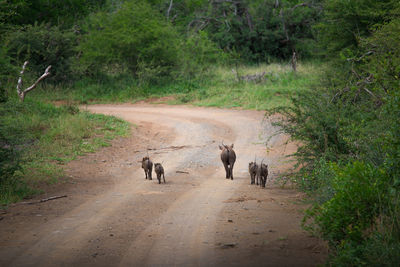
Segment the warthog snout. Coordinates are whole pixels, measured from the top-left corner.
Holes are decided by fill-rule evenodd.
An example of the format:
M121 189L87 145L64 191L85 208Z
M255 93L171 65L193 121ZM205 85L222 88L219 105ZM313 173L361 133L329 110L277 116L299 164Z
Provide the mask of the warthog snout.
M234 144L233 144L229 146L222 143L222 146L220 145L219 144L219 148L222 152L221 153L221 160L224 166L226 173L226 177L227 179L231 178L232 181L233 179L233 167L236 159L236 155L233 149Z

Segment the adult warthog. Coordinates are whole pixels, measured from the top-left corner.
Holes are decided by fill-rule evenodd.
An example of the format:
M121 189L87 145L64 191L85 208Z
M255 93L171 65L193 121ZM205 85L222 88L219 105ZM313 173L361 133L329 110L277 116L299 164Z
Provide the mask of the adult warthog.
M254 161L255 162L250 162L249 165L249 171L251 179L251 184L254 184L255 183L255 179L258 178L257 175L258 170L258 166L256 162ZM258 182L257 180L257 184L258 186Z
M165 180L164 169L161 163L156 163L155 162L154 167L157 177L158 180L160 185L161 181L161 175L163 176L163 180L165 184L166 182Z
M142 167L144 170L146 179L152 180L152 172L153 164L149 157L147 156L142 158Z
M267 181L268 173L268 165L265 164L261 162L260 166L258 167L257 176L257 180L261 181L260 182L260 186L262 187L265 187Z
M219 147L222 152L221 153L221 160L224 166L226 173L226 177L227 179L231 178L232 181L233 179L233 167L236 159L236 155L233 149L234 144L233 144L229 146L222 143L222 147L220 144Z

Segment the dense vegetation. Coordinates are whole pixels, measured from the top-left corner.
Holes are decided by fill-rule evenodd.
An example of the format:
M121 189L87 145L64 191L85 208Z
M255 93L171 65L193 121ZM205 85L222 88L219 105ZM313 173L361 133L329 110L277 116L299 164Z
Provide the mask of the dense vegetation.
M396 266L400 260L400 214L399 210L400 172L399 120L400 110L399 88L400 84L400 61L399 36L400 30L399 3L395 1L338 1L327 1L324 19L316 26L320 30L321 44L326 47L327 55L332 58L334 66L318 90L305 91L292 98L292 106L279 108L272 111L285 115L284 119L275 123L281 126L282 131L291 135L292 139L300 141L302 145L295 154L301 171L292 176L299 186L310 193L316 198L316 202L304 219L304 225L327 240L333 250L330 264L334 266Z
M290 177L316 201L304 219L304 227L327 240L332 252L328 264L336 266L380 265L395 266L400 260L399 196L400 184L400 90L400 5L398 0L311 0L307 1L287 0L137 0L69 1L65 2L44 0L0 0L0 185L1 201L13 201L28 193L24 172L36 172L38 177L44 176L49 162L63 162L79 151L85 151L88 135L100 127L114 133L127 127L121 121L79 112L71 106L57 108L43 102L61 99L83 103L94 101L131 101L153 96L173 95L175 102L228 107L239 106L247 108L268 109L268 114L280 113L286 115L275 123L302 145L294 155L298 162L297 171ZM19 70L25 60L31 61L24 77L25 84L29 84L51 64L52 75L22 103L18 103L14 92ZM46 155L46 144L66 138L71 145L67 153L61 146ZM249 82L240 77L263 72L267 74L260 80ZM295 51L299 62L296 73L288 65ZM76 128L69 130L66 123L72 121Z

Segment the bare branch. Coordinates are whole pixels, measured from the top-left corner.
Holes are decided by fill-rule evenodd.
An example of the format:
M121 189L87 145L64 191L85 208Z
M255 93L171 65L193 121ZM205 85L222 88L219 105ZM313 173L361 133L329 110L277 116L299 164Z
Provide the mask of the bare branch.
M375 53L376 52L372 50L367 52L357 59L353 58L347 58L347 61L351 62L352 61L357 62L361 61L364 57L371 55Z
M216 18L206 17L199 17L194 19L188 24L187 28L188 32L192 27L195 27L195 32L203 29L212 21L218 22L218 23L222 24L223 22ZM201 26L197 26L196 28L196 25L200 25Z
M34 89L38 84L40 82L51 74L49 71L51 67L51 65L48 66L42 76L37 79L36 82L29 87L24 90L22 90L22 83L23 85L22 77L24 73L26 66L28 63L28 61L25 61L25 62L20 73L20 76L18 80L17 87L17 92L21 102L23 102L26 94L30 91Z
M64 198L68 196L66 195L62 195L58 196L55 196L51 197L38 200L29 202L20 202L13 205L26 205L26 204L28 205L41 203L57 199L62 198Z
M167 20L169 20L170 14L170 12L172 8L173 4L173 0L171 0L170 3L169 7L167 11Z
M298 4L292 7L291 10L292 11L293 11L297 8L300 7L306 7L304 6L310 7L310 4L306 3L301 3L299 4Z
M285 34L286 40L288 42L290 41L288 33L286 26L285 20L283 12L283 9L281 9L279 13L279 15L281 18L283 30Z
M20 73L20 76L18 80L17 87L17 91L20 96L21 93L23 81L22 83L22 77L24 73L26 66L28 63L28 61L25 61L22 67L22 69Z
M37 80L34 84L27 88L24 92L26 93L30 91L36 87L38 83L50 75L50 72L49 71L51 67L51 65L49 65L46 69L43 75L37 79Z

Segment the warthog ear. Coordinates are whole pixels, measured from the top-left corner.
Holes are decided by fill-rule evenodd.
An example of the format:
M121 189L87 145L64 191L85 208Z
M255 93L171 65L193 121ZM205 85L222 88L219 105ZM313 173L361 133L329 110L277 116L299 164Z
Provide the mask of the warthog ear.
M219 144L219 149L221 150L225 149L220 145Z
M231 144L230 149L233 149L234 145L235 144Z

